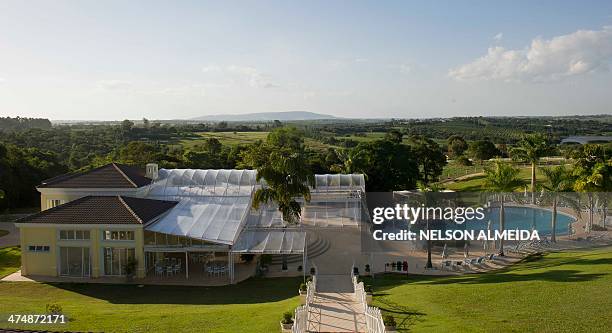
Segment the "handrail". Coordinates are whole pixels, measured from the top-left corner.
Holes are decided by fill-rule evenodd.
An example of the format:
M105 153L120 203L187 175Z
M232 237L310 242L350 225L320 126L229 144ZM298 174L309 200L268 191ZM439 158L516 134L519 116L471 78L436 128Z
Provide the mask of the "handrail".
M304 305L302 305L295 309L294 316L295 319L292 328L292 333L304 333L308 331L307 326L310 319L310 303L314 302L316 289L316 275L313 275L311 281L307 282L306 286L307 286L306 296Z
M358 282L358 278L356 275L352 275L352 280L354 288L355 295L357 299L362 305L363 309L366 319L366 328L368 333L385 333L385 328L380 309L376 307L371 307L367 305L367 298L363 282Z

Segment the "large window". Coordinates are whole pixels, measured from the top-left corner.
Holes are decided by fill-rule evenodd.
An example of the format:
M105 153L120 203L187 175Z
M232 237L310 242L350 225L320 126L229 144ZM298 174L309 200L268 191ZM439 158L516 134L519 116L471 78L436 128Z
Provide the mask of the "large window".
M133 260L135 257L135 248L104 248L104 275L125 275L125 266L129 260Z
M64 276L85 277L90 277L90 263L89 248L85 247L60 247L60 275Z
M88 230L60 230L60 240L89 240L90 238L90 231Z
M106 230L104 233L104 239L107 240L134 240L134 231L118 230Z

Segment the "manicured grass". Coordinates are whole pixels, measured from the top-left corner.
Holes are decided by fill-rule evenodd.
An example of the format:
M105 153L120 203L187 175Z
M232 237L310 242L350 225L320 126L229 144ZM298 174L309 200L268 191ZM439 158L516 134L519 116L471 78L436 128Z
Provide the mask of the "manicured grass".
M395 317L402 331L417 332L610 332L612 328L612 247L591 250L551 253L540 258L535 257L518 264L507 270L499 272L459 276L458 277L392 276L377 277L374 284L374 305Z
M72 320L66 325L16 325L7 323L7 318L0 318L1 322L0 327L23 328L38 328L77 331L132 332L279 332L279 322L284 311L293 311L299 304L299 299L296 294L301 278L278 278L274 279L252 279L233 286L214 287L145 286L140 288L134 285L66 284L18 283L0 282L0 317L7 314L44 313L46 304L57 303L62 307L63 313Z
M21 261L20 260L21 252L19 246L11 247L0 248L0 279L15 272L19 270Z
M483 175L481 176L477 176L464 180L449 183L441 184L444 188L456 191L471 191L471 192L484 190L485 176ZM531 180L531 171L530 167L524 167L520 169L519 177L523 180L525 185L529 188ZM537 171L538 173L536 176L536 183L539 184L543 183L547 179ZM520 188L517 188L516 191L524 191L524 187Z

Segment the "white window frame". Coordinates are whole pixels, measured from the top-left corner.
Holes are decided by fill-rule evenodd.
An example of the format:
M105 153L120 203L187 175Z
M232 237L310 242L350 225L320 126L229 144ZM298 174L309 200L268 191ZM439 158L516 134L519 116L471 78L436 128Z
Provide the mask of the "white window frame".
M60 199L48 199L47 202L47 207L48 209L56 207L61 205L65 203L65 201Z
M62 241L87 241L91 240L91 231L88 229L60 229L58 235L58 239ZM68 237L62 238L62 233L66 233L67 236L69 232L73 234L71 238ZM78 233L81 233L81 238L77 238ZM87 238L84 237L86 232L87 234Z
M134 230L116 229L118 230L107 229L109 230L104 230L102 234L102 240L105 241L109 241L116 242L114 241L123 242L131 242L135 241L135 237L136 235ZM125 233L126 238L125 239L121 239L121 233ZM113 239L113 233L116 233L117 237L117 238ZM127 238L127 235L131 235L131 238ZM109 238L106 237L109 236Z

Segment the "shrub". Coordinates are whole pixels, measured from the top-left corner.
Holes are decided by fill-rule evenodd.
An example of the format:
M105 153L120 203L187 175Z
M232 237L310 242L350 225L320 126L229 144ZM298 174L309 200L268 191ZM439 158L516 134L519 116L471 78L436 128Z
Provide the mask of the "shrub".
M470 159L463 155L458 157L457 156L456 163L463 166L472 166L473 164L470 160Z
M297 269L298 272L301 272L303 269L302 265L299 265Z
M292 318L293 314L290 312L288 311L283 314L282 324L289 324L293 323L293 319Z
M370 266L371 265L367 264L365 266L365 272L369 273L371 270L370 271Z
M307 290L307 286L306 283L301 283L299 289L301 291L305 291Z
M391 315L386 315L384 316L383 317L383 321L385 326L394 327L396 326L396 323L394 317Z
M311 275L315 275L316 271L317 270L313 267L310 268L310 273Z
M63 310L61 306L59 304L55 303L51 304L46 304L46 313L53 315L61 315Z
M127 277L133 277L135 274L138 263L139 262L135 259L132 258L127 261L127 262L123 267Z
M365 285L364 290L365 288L366 293L372 293L373 291L373 289L371 285Z

